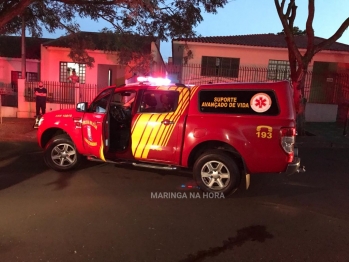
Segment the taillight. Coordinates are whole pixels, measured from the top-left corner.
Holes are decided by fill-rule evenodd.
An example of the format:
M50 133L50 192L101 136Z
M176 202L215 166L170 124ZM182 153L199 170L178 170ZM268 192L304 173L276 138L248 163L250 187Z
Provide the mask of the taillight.
M280 129L281 141L281 145L283 149L288 155L287 161L290 163L293 161L294 155L294 146L296 133L296 129L294 128L282 128Z

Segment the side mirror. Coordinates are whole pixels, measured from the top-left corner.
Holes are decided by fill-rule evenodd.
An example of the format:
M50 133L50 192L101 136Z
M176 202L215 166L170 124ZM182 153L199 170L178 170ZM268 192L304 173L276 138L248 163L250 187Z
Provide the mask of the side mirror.
M82 103L78 103L76 106L76 111L82 112L86 112L88 107L88 103L86 102L80 102Z

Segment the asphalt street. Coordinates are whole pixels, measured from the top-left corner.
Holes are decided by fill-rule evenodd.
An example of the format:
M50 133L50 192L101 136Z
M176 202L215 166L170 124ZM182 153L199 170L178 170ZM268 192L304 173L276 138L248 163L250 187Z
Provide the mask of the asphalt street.
M262 174L252 176L250 189L246 191L242 185L236 193L227 198L209 198L194 187L190 174L178 172L165 172L86 162L75 172L59 173L48 169L43 162L42 151L37 145L34 137L26 134L27 141L0 141L0 193L1 205L0 228L0 261L183 261L349 261L349 203L348 148L324 147L321 143L315 148L304 142L300 152L306 173L289 176ZM164 197L166 192L182 198Z

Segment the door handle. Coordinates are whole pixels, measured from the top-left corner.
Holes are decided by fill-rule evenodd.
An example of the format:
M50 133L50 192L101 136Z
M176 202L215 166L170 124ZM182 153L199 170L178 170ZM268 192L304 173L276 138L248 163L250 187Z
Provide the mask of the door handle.
M174 121L173 121L166 119L161 122L162 124L167 125L174 124Z

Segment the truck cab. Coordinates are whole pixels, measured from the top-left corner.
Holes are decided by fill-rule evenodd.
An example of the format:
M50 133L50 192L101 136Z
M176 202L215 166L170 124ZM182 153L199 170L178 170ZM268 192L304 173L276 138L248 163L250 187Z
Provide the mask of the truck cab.
M178 166L180 162L180 148L183 138L182 133L189 102L189 90L186 86L179 84L159 84L154 79L153 82L145 81L118 87L107 87L90 103L85 102L77 104L76 109L61 110L48 113L41 119L38 131L38 137L39 145L44 148L52 144L51 139L57 139L58 135L72 141L75 146L67 146L71 151L76 148L76 154L66 153L62 154L59 149L45 158L47 164L55 170L62 171L70 169L75 166L80 155L87 156L90 160L113 161L143 161Z

